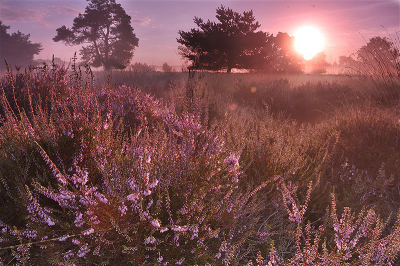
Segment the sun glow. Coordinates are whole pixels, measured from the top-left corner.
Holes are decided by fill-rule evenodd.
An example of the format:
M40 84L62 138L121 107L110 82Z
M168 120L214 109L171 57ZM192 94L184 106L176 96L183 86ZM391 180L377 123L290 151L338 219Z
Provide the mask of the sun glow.
M325 39L321 32L317 28L310 26L305 26L298 29L294 36L295 36L295 46L298 52L303 55L304 59L309 60L317 54L323 50L325 43Z

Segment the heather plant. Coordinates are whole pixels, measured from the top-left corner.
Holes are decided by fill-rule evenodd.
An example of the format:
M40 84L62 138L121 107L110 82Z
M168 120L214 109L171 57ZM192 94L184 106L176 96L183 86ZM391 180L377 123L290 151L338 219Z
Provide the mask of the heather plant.
M200 123L208 127L218 124L224 123L225 118L237 107L230 93L224 90L220 91L218 86L219 82L219 75L213 77L201 72L196 72L186 79L185 83L179 82L170 83L168 92L162 99L165 104L171 109L179 115L185 112L191 112L200 118Z
M255 260L257 265L372 265L393 265L396 261L397 256L400 251L400 217L398 217L389 235L383 231L388 223L384 221L371 209L367 210L363 209L357 216L347 207L344 208L340 217L337 213L336 200L335 193L332 193L331 210L328 218L329 222L325 225L321 225L316 228L309 222L304 225L303 217L305 209L310 198L310 193L312 186L310 186L307 195L306 202L300 206L293 196L296 192L296 188L290 191L283 183L282 188L282 198L290 220L297 223L297 228L293 231L295 242L296 250L292 257L286 260L280 257L274 245L272 244L266 260L259 251ZM334 238L332 243L328 242L326 238L322 240L327 231L332 231ZM246 265L253 265L254 260L250 260Z
M85 101L78 101L81 94L76 92L74 101L69 97L63 99L58 95L54 95L50 106L44 109L40 103L33 104L29 95L29 109L17 107L18 112L12 110L4 92L2 96L2 106L6 112L3 118L1 145L2 154L1 161L1 174L3 201L1 219L3 223L10 224L18 234L19 242L23 243L22 239L32 241L41 241L53 236L46 227L42 227L42 223L53 226L56 220L49 215L55 212L59 214L65 206L60 204L58 210L54 204L57 200L53 197L41 204L36 187L41 189L45 196L53 195L48 187L57 186L57 181L65 185L66 180L61 172L84 169L91 169L94 161L86 160L82 163L82 158L92 147L91 134L95 134L101 119L98 113L93 112L93 103L88 95ZM55 85L56 86L64 86L63 82ZM64 188L60 193L66 193ZM95 174L92 179L95 183ZM64 199L63 204L68 204ZM29 233L24 233L27 229ZM34 249L39 249L38 245ZM27 246L18 246L23 248Z
M52 102L61 96L65 96L67 88L68 76L66 67L53 64L51 68L46 64L41 67L37 67L31 66L22 73L19 68L15 68L17 72L14 76L12 67L8 65L6 60L7 72L5 77L1 79L2 92L7 99L9 105L12 109L13 112L18 113L19 108L23 109L27 111L33 109L28 105L33 104L40 104L43 108L48 106ZM4 116L4 108L1 106L0 113Z
M319 129L314 132L314 141L325 141L329 158L322 168L321 185L321 190L335 188L338 197L354 210L360 211L360 206L377 206L376 212L383 213L397 212L398 206L398 181L396 177L399 175L398 160L399 146L399 125L397 119L390 113L374 109L370 110L355 109L349 113L339 114L334 118L319 125Z
M121 107L117 97L110 96L103 103L97 100L96 95L87 88L83 92L69 95L66 100L55 101L46 113L38 103L31 109L32 119L28 119L24 109L16 115L9 106L7 98L3 96L5 115L1 131L2 157L1 162L2 198L19 214L2 212L2 242L8 246L0 255L6 263L18 258L22 262L65 264L80 264L84 261L139 264L165 261L190 264L199 261L229 260L237 250L233 248L236 234L243 234L243 230L233 230L226 224L235 222L242 206L233 198L241 173L239 163L240 152L226 149L222 136L223 132L216 128L208 129L201 124L198 116L185 111L180 115L161 109L148 95L129 90L132 94ZM125 124L118 125L118 117L127 116L130 111L138 123L129 126L130 134L125 134ZM152 123L148 117L156 113L159 120ZM17 169L11 173L6 170L10 167ZM217 253L229 254L215 257ZM121 94L127 88L121 87Z
M278 199L280 193L275 186L283 181L293 184L298 183L303 194L298 195L303 200L306 194L307 186L310 181L318 182L320 170L326 157L324 148L312 153L313 143L307 135L309 129L305 128L299 129L296 124L281 117L275 117L271 114L256 110L244 112L241 108L227 116L227 142L242 150L240 159L243 166L245 178L240 182L239 189L242 193L252 195L251 200L247 203L253 218L254 228L258 228L259 232L252 236L253 241L257 242L256 248L264 252L268 250L269 244L272 240L282 256L286 259L294 252L294 239L286 232L295 229L285 215L285 208ZM258 193L251 193L257 189ZM269 236L265 239L264 235Z
M388 215L398 213L398 120L387 110L348 108L345 114L337 112L336 116L313 125L298 123L276 110L296 110L297 103L296 95L304 95L286 78L271 83L259 77L252 83L248 80L231 80L219 91L226 76L201 73L168 82L164 76L159 81L157 95L150 94L147 87L124 85L111 75L106 83L96 85L96 74L72 64L72 71L57 68L35 69L18 78L11 71L2 81L0 139L0 244L0 261L5 264L62 265L173 265L276 265L387 265L395 263L400 248L400 222ZM307 98L322 97L319 88L331 98L352 101L350 88L338 84L324 83L308 83L300 88L308 91ZM237 92L253 85L265 100L241 98Z
M243 148L241 159L245 168L244 173L247 177L240 187L251 186L255 187L266 181L272 181L266 188L267 193L257 195L255 201L263 201L263 208L253 207L253 214L257 213L260 221L268 221L268 227L263 227L274 232L264 244L257 247L266 252L265 244L272 239L275 247L279 247L274 256L281 254L280 259L288 259L294 252L294 239L286 238L287 233L279 231L280 226L285 225L285 232L292 227L282 220L281 209L276 204L276 193L273 189L273 184L280 180L287 182L295 182L299 188L301 199L305 198L307 185L310 180L315 183L308 209L303 214L312 224L323 225L326 209L330 202L329 193L334 188L340 200L340 208L349 206L358 212L362 211L361 206L374 207L376 213L385 217L390 213L397 213L398 209L398 183L394 177L398 176L397 159L395 155L399 149L396 145L398 136L398 124L396 119L387 111L348 109L346 115L338 113L337 116L317 126L299 126L285 119L267 115L260 109L245 113L239 108L236 114L231 116L227 123L229 140L227 142L236 144ZM326 239L332 239L333 234L329 232ZM262 228L263 224L258 224L257 228Z
M184 86L187 80L186 74L177 72L171 73L166 74L162 72L144 72L132 70L126 71L112 70L111 72L99 71L93 71L95 80L96 88L100 89L105 87L111 81L112 86L119 85L124 85L128 87L139 87L141 91L151 94L151 95L160 99L168 97L168 93L171 88L175 88L175 86Z

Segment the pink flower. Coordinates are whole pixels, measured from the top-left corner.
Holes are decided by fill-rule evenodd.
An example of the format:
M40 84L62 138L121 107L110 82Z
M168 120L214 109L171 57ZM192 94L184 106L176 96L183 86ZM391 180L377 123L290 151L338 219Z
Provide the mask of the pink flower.
M139 195L136 193L132 193L134 194L131 194L126 197L128 199L126 200L132 201L136 201L138 199Z
M159 228L161 226L159 221L160 220L156 219L151 222L152 226Z

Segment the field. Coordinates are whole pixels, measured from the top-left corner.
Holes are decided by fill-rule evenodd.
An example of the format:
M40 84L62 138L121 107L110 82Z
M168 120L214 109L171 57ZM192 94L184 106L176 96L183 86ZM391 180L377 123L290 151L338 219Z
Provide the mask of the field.
M91 70L55 66L26 72L8 71L1 80L0 129L0 265L399 265L400 235L400 78L380 76L299 75L277 76L259 74L187 73L91 72Z

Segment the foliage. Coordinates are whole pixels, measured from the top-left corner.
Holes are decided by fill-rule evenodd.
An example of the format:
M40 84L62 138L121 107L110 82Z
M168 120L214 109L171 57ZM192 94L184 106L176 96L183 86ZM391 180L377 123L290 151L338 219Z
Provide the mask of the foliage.
M357 58L363 65L366 69L365 70L366 73L375 73L379 72L385 75L393 75L400 76L400 56L399 47L396 47L394 43L389 40L385 37L382 37L377 36L370 39L367 44L361 47L357 52Z
M376 36L372 38L363 46L356 51L350 57L342 56L339 57L339 64L344 67L343 72L351 74L370 76L379 76L385 79L388 77L399 76L400 62L400 51L399 53L400 46L398 32L393 35L390 35L390 39L384 37Z
M165 62L162 66L163 73L164 72L173 72L173 68Z
M276 36L270 35L267 38L266 44L263 46L264 57L259 64L260 64L256 71L271 73L302 73L304 68L303 59L301 55L297 52L294 46L294 37L290 36L286 33L279 32Z
M180 38L176 41L181 45L179 48L182 56L192 62L192 67L196 69L218 70L225 69L229 74L233 68L246 69L251 69L255 67L255 61L261 57L262 49L266 40L267 34L261 31L256 31L261 25L256 22L252 11L244 12L240 14L222 6L216 9L216 17L219 21L218 23L209 21L205 22L201 18L195 17L194 20L199 29L192 29L189 32L179 31Z
M136 63L131 65L130 68L131 71L135 72L146 73L151 72L155 72L155 67L147 64L145 63L136 62Z
M326 69L329 65L326 60L326 55L324 52L320 52L311 59L309 60L308 64L309 64L311 68L310 73L315 74L321 74L326 73Z
M400 52L399 32L396 32L392 35L389 34L390 38L376 36L370 39L367 44L358 49L355 53L348 57L340 56L340 64L344 67L342 71L347 74L359 75L364 87L364 91L368 91L376 101L386 104L397 104L400 97L400 80L398 79L400 66Z
M133 28L130 24L131 17L127 14L123 8L113 0L90 0L90 4L86 7L84 15L80 14L74 20L73 27L69 30L65 25L57 29L57 34L53 39L55 42L62 41L66 44L71 45L78 45L84 43L92 43L84 48L83 46L80 52L83 61L95 67L104 66L104 70L110 70L111 68L124 69L129 63L133 55L133 51L138 45L138 39L133 32Z
M33 65L39 67L43 66L42 67L46 65L47 66L54 66L52 65L61 66L68 66L70 62L67 62L58 57L54 57L53 59L40 59L34 60Z
M341 69L342 73L351 74L358 74L357 70L359 69L360 62L359 62L351 56L340 56L339 59L339 65L343 68Z
M19 31L10 34L6 32L10 27L3 24L0 19L0 59L4 60L5 57L9 63L20 67L23 65L29 65L33 61L34 55L39 54L42 49L42 45L39 43L32 43L29 39L31 34L24 34ZM0 65L0 69L5 69L6 65L2 62Z

